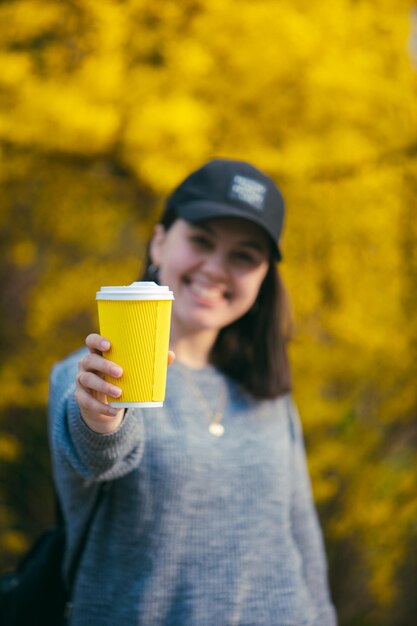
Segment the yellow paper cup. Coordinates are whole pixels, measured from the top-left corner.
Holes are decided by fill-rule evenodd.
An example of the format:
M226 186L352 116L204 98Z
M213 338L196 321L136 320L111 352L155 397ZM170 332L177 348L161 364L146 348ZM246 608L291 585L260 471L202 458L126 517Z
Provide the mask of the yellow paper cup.
M122 395L116 402L114 398L108 398L110 405L116 407L157 407L163 405L165 394L172 300L174 296L167 286L160 286L153 282L135 282L128 286L114 286L102 287L96 295L98 310L100 333L111 342L111 348L103 356L123 367L123 377L116 379L105 376L107 381L121 387Z

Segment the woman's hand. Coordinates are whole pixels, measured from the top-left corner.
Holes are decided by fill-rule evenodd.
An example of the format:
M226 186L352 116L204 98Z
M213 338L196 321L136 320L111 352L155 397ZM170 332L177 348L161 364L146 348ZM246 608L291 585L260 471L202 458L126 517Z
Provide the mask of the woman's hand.
M75 397L80 409L83 420L92 430L99 433L108 433L116 430L123 420L125 409L117 409L108 405L107 395L117 400L122 393L121 388L104 380L105 374L116 379L122 377L123 369L118 365L103 357L102 353L110 350L110 343L106 338L94 333L87 336L86 344L89 349L89 353L79 361L76 379L76 388ZM176 355L170 351L168 355L168 366L172 363Z
M116 401L123 391L119 387L105 381L103 376L107 375L113 378L120 378L123 372L121 367L103 357L102 353L110 350L110 341L95 333L89 335L86 339L86 344L89 349L89 353L79 361L76 379L76 388L75 397L84 420L91 429L99 433L106 433L114 431L122 422L124 415L124 409L117 409L108 405L107 396L113 397Z

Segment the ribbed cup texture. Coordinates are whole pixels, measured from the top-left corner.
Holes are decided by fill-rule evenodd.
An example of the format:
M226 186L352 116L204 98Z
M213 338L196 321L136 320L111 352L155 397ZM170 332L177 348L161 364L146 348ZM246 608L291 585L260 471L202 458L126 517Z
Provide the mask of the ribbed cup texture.
M165 394L170 323L170 317L172 304L170 300L159 301L105 300L97 300L100 329L100 333L111 342L111 349L103 355L123 368L122 378L116 379L106 376L106 380L122 388L123 392L116 402L159 402L164 400ZM109 401L116 400L109 397Z

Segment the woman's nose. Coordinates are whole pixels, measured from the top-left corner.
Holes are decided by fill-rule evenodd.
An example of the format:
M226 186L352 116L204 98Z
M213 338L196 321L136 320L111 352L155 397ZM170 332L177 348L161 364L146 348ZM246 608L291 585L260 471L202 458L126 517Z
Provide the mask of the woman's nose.
M224 256L221 252L215 252L207 256L204 264L204 268L207 273L211 276L216 278L223 277L227 274L227 262Z

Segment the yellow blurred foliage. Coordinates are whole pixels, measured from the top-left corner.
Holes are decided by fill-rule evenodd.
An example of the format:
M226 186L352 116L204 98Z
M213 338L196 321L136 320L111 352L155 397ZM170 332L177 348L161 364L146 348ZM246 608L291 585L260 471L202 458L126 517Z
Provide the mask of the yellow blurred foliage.
M0 549L5 550L13 554L20 555L28 546L27 538L21 533L14 531L7 531L2 534L0 544Z
M411 574L417 539L416 461L417 263L415 204L417 193L417 75L409 54L412 2L338 0L323 4L297 0L289 1L173 0L84 0L55 3L48 0L17 0L0 3L0 235L2 294L0 305L0 376L0 468L6 472L0 495L6 503L0 522L0 546L7 555L16 554L25 548L26 535L19 530L33 511L25 512L26 501L42 519L44 501L30 486L20 491L17 471L27 470L29 447L41 445L35 435L45 432L49 369L54 361L82 345L86 333L97 328L95 292L102 284L128 283L139 276L147 238L167 193L190 170L215 155L249 159L276 178L288 202L281 271L291 294L296 333L291 348L295 395L304 424L313 487L328 542L332 580L342 624L364 623L375 626L407 625L413 610ZM360 589L358 571L367 573Z
M11 462L17 459L21 452L21 447L18 441L13 437L4 433L0 435L0 460L2 461Z

